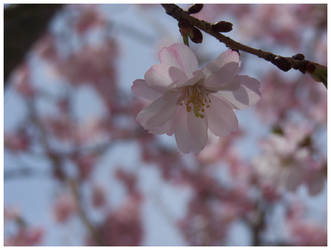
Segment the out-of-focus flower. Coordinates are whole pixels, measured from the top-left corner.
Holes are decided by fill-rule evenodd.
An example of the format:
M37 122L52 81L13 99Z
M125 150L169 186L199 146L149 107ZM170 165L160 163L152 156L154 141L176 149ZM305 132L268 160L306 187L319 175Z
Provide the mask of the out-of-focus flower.
M20 217L21 213L19 209L16 207L5 207L4 210L4 218L5 222L9 220L16 220Z
M107 201L106 198L106 194L104 188L100 185L95 184L92 188L92 203L95 208L99 208L104 206L105 205Z
M42 238L44 234L44 230L41 228L31 228L21 227L18 232L14 235L5 240L4 244L6 245L4 246L28 246L37 245L41 243Z
M162 49L159 54L160 63L151 67L145 74L145 80L139 79L134 81L132 90L135 95L146 100L148 104L137 116L137 121L148 131L155 134L175 134L176 141L180 150L185 153L193 152L198 153L206 146L208 138L208 129L217 136L223 137L238 128L238 122L233 109L242 109L254 104L260 99L259 83L256 79L243 75L238 75L240 64L238 52L230 50L224 52L213 61L207 64L203 69L199 70L197 58L190 48L182 44L174 44Z
M271 124L279 122L285 118L289 110L294 108L298 106L297 99L295 95L296 91L296 86L298 81L290 81L281 77L278 71L271 71L262 80L264 84L262 85L261 90L263 94L260 100L257 104L255 109L261 117L263 121Z
M129 246L140 245L143 238L143 230L141 216L141 199L135 196L131 196L117 209L109 213L106 218L101 225L97 228L97 232L102 245L109 246ZM90 239L88 242L89 245L95 245L94 241Z
M272 134L260 143L263 148L263 153L255 158L253 161L253 165L257 172L263 182L271 184L276 187L284 188L290 191L295 191L299 185L304 183L308 184L310 194L315 194L321 191L324 185L325 176L321 175L321 170L318 163L313 158L310 148L302 144L307 137L311 132L309 129L297 126L295 130L293 126L288 126L285 130L285 135Z
M289 222L289 226L291 237L292 240L294 245L309 246L326 246L327 244L327 230L321 226L313 222L303 221L298 221L294 220L296 221L291 221Z
M309 246L322 246L327 245L327 232L326 225L320 224L310 218L307 218L307 214L305 212L305 207L301 200L296 199L291 202L287 208L286 219L286 227L288 231L288 238L290 243L294 245Z
M97 159L97 155L93 153L88 154L76 155L72 157L73 162L75 163L77 167L80 180L85 180L89 178L94 166Z
M5 134L4 139L4 144L6 148L11 150L15 152L26 151L29 147L31 142L29 141L31 140L25 129L21 130L16 133L10 133Z
M64 194L60 196L59 196L55 202L54 209L55 218L57 222L63 223L67 221L71 215L73 215L77 208L76 202L72 196L73 195L68 194Z

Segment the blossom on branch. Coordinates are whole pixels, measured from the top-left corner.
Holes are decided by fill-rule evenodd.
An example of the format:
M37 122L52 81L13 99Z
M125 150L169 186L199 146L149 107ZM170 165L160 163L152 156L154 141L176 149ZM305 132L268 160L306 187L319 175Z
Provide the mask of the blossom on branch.
M177 145L182 152L187 153L191 152L198 153L204 148L208 140L208 129L217 136L223 137L238 129L238 121L233 110L245 108L255 104L260 98L259 81L246 75L238 75L240 67L239 53L228 50L209 63L202 69L198 69L198 61L192 50L183 44L177 44L162 48L159 54L160 64L154 65L145 73L144 80L138 79L133 82L132 90L135 95L142 98L147 102L147 106L138 113L137 120L145 129L154 134L162 134L175 135Z

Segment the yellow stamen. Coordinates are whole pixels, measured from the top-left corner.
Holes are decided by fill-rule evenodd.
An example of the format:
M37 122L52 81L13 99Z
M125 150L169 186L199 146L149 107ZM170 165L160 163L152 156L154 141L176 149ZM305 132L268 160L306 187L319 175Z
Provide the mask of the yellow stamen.
M206 109L210 107L211 100L210 99L208 95L208 93L204 88L197 84L195 85L186 87L185 86L183 99L179 102L181 106L184 103L186 107L186 111L189 112L193 111L193 112L197 118L205 118L204 113Z

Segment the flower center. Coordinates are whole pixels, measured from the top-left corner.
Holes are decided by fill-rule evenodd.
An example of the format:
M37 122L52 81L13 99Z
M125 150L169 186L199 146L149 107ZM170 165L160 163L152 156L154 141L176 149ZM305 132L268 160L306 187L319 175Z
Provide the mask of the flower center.
M209 108L210 106L211 101L208 95L208 92L204 88L197 84L194 84L196 85L184 87L184 91L183 96L179 101L179 105L185 105L186 107L187 112L189 112L193 111L193 112L197 118L204 118L204 115L205 109Z

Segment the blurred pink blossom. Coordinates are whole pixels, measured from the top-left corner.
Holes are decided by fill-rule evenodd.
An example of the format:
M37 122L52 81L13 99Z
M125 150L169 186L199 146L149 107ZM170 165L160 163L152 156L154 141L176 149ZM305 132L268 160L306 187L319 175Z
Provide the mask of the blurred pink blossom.
M41 243L44 234L44 230L42 228L26 227L23 226L19 228L18 232L14 235L7 238L4 243L5 246L28 246L37 245Z
M321 170L318 163L313 159L312 154L308 146L303 145L304 139L311 135L311 129L303 126L296 126L291 124L284 128L284 135L272 134L262 141L261 144L263 150L261 155L256 156L253 160L253 166L257 172L261 179L262 183L267 183L271 184L277 188L283 189L284 188L290 191L295 191L299 185L306 183L309 179L308 187L312 195L320 192L324 185L325 175L321 175L319 174ZM312 178L313 176L317 178Z
M107 200L106 199L106 194L104 188L100 185L95 184L92 188L92 203L95 208L99 208L102 207L106 204Z
M130 196L122 205L115 210L110 212L107 216L103 222L97 229L98 235L102 244L106 246L133 246L141 244L143 237L143 230L140 212L141 208L140 209L141 200L135 196ZM89 241L89 245L93 245L96 244L92 241Z
M31 142L29 141L31 140L29 136L25 130L24 129L14 133L6 133L4 136L4 144L6 148L16 152L22 151L26 151L28 149Z
M320 225L319 225L312 221L306 220L301 220L295 219L293 220L288 220L287 223L289 228L290 234L290 238L293 245L306 246L326 246L327 244L327 232L326 228Z
M72 195L68 193L63 193L65 194L61 194L55 201L54 208L54 213L56 221L60 223L64 223L74 214L77 209L77 205L75 200L73 196L72 198Z

